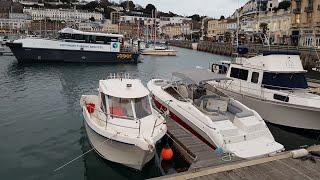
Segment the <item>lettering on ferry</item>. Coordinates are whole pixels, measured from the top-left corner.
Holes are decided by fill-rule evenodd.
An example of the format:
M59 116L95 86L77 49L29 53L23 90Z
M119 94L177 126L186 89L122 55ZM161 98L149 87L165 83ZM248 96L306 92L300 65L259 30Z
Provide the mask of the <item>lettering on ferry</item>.
M103 49L103 46L97 45L83 45L79 44L81 45L77 44L60 44L60 47L67 47L82 48L92 48L99 49Z
M131 59L132 58L132 54L117 54L117 58L120 59Z

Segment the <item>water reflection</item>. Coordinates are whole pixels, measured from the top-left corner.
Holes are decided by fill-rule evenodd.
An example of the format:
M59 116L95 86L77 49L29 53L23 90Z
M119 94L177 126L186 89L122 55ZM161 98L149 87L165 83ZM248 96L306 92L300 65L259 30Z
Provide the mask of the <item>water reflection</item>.
M164 162L157 156L145 166L142 172L138 172L127 167L104 160L93 151L67 166L57 173L52 171L58 167L85 152L91 148L85 133L79 100L82 94L97 94L98 81L105 78L111 73L125 72L129 73L134 77L142 79L144 83L153 78L171 78L171 72L197 66L208 67L211 61L226 60L231 58L183 49L179 49L178 57L144 57L143 62L137 65L116 64L112 65L100 64L71 64L67 63L47 64L20 64L12 57L0 57L0 118L0 136L1 140L0 151L0 174L3 179L103 179L107 178L118 179L143 179L153 177L174 171L171 167L176 164ZM277 141L284 144L287 149L293 149L305 144L319 143L318 135L309 135L304 132L295 132L268 124ZM312 78L319 77L319 73L312 74Z

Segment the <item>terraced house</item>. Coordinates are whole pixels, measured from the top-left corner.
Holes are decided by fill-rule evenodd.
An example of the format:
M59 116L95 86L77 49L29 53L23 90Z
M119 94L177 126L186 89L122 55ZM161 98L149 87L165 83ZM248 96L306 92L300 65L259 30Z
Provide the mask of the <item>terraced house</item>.
M291 40L293 45L308 46L313 46L320 47L320 0L292 0L291 3L292 13L293 13L291 33Z

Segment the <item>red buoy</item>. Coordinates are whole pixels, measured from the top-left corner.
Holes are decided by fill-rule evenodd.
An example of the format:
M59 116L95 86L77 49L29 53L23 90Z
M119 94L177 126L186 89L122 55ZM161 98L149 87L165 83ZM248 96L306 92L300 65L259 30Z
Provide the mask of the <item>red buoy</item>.
M161 155L162 159L167 160L167 161L171 160L173 156L173 152L171 148L168 146L166 147L164 147L161 152Z
M94 113L95 108L95 104L93 103L89 103L85 105L87 106L86 107L88 111L90 114Z

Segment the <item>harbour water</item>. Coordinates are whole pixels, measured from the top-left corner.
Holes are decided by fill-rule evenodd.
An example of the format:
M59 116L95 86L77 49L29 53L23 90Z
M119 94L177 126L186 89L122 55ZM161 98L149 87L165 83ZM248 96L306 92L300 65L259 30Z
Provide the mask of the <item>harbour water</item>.
M79 99L82 94L97 94L98 80L106 78L111 73L127 72L132 76L142 79L144 83L153 78L171 78L171 71L199 66L208 67L210 62L230 59L226 57L184 49L178 49L178 57L144 57L143 62L137 65L107 64L18 64L13 56L0 56L0 137L1 141L0 148L0 179L103 179L107 178L114 179L142 179L161 176L160 165L157 159L153 160L140 172L104 160L92 151L56 172L55 169L91 149L85 134ZM286 149L294 149L304 145L320 144L319 134L306 135L271 125L269 126L277 141L285 145ZM313 78L320 77L320 74L312 74Z

